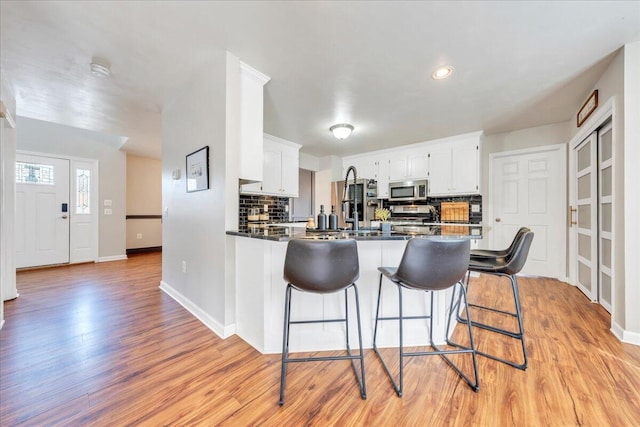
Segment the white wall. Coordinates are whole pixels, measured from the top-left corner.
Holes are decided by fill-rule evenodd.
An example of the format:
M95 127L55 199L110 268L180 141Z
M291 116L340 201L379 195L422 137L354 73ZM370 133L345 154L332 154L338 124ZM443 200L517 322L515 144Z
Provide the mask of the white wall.
M236 289L233 284L227 285L229 265L226 254L234 248L228 248L225 231L233 222L231 215L235 216L237 227L238 183L237 162L232 166L227 159L237 158L237 154L227 150L227 64L225 52L212 52L210 63L197 75L192 77L167 107L162 110L162 168L163 234L162 288L189 309L204 323L222 337L231 333L233 311L227 312L224 307L229 301L226 294ZM187 193L185 179L185 155L208 145L210 149L210 190ZM173 169L181 169L181 180L172 180ZM183 261L186 265L186 273L182 270ZM235 191L235 196L226 193ZM235 133L230 138L238 137Z
M118 149L122 141L122 137L85 130L22 117L18 117L17 148L19 150L93 159L97 159L99 163L99 246L98 250L99 258L121 258L126 256L126 154ZM104 215L103 202L106 198L112 200L112 215Z
M640 296L640 253L640 193L638 186L640 179L640 41L626 45L624 49L624 88L625 92L624 103L624 178L623 182L624 198L624 229L622 233L627 237L624 242L625 272L624 278L625 290L624 298L626 315L624 340L640 344L640 311L637 306Z
M14 94L4 74L0 68L0 104L3 116L0 120L0 176L1 180L0 187L0 329L4 323L4 301L17 297L14 250L15 172L16 132L15 128L16 106Z

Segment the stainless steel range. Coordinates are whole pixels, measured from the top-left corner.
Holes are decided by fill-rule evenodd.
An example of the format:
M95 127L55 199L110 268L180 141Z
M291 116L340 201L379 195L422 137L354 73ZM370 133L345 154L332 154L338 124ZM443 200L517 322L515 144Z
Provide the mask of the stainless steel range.
M419 225L425 223L439 222L439 217L437 209L430 205L390 205L391 216L390 221L394 226L399 225Z

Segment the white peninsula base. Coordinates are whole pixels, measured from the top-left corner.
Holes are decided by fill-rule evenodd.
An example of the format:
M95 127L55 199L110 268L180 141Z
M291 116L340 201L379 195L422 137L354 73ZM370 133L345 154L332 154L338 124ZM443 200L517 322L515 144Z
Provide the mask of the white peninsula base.
M282 279L287 242L282 242L242 237L230 237L235 239L236 257L236 333L261 353L280 353L282 349L282 340L285 292L286 282ZM406 244L406 240L376 240L372 241L358 241L360 276L356 283L359 291L363 341L364 348L372 348L379 275L378 266L398 266ZM344 322L320 324L291 325L290 348L291 352L304 351L340 350L345 348ZM291 320L329 319L344 316L344 293L321 295L293 291ZM439 343L444 341L447 314L452 290L437 292L434 298L434 340ZM418 320L404 320L404 341L407 346L428 345L428 319ZM428 293L403 289L404 315L428 315ZM382 316L397 316L398 304L397 287L386 280L383 284ZM385 321L380 323L378 342L379 347L398 347L398 321ZM350 341L353 348L357 347L357 326L353 291L349 289L350 329Z

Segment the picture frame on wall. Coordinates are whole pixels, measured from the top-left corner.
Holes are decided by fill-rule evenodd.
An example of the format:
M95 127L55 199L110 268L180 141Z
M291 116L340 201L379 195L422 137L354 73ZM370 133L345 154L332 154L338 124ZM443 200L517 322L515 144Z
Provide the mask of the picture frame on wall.
M186 187L187 192L195 192L209 189L209 146L204 147L191 153L186 156Z
M577 114L577 127L580 127L595 110L598 105L598 90L594 90L589 97L585 102Z

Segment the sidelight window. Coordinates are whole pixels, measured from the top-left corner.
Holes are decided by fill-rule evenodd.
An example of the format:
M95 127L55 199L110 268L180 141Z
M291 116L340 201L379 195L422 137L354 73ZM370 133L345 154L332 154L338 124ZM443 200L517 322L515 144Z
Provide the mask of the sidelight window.
M91 171L86 169L76 169L76 214L90 214L90 185Z

